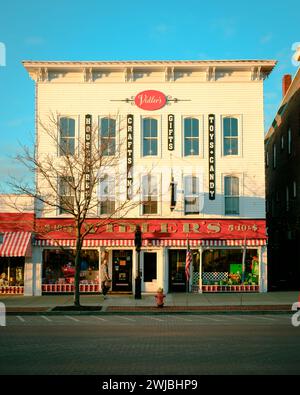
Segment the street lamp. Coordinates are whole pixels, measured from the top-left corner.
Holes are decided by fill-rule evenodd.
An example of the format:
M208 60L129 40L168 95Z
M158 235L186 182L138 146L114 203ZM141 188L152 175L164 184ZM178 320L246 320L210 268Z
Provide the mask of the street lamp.
M141 299L141 282L140 263L140 254L142 242L142 234L141 229L139 225L136 226L135 237L135 244L137 255L137 272L135 280L135 299Z

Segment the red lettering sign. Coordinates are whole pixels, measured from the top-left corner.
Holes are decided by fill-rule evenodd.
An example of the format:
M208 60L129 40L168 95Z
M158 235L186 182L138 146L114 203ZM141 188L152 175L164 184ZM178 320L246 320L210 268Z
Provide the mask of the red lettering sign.
M137 94L135 97L135 102L136 106L142 109L151 111L160 109L161 108L166 104L166 97L162 92L154 90L147 90Z

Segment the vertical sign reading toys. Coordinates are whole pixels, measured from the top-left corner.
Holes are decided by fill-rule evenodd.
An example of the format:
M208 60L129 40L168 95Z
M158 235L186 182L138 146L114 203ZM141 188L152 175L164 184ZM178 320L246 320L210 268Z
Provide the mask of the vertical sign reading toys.
M92 117L90 114L86 114L88 115L85 115L85 176L84 180L85 184L85 197L86 199L90 198L91 192L91 135L92 121Z
M128 200L132 199L133 190L133 115L128 113L127 118L127 198Z
M173 114L169 114L168 117L168 149L169 151L173 151L175 146L174 135L174 116Z
M214 114L210 114L208 115L209 135L209 156L208 154L209 160L209 200L215 200L215 116Z

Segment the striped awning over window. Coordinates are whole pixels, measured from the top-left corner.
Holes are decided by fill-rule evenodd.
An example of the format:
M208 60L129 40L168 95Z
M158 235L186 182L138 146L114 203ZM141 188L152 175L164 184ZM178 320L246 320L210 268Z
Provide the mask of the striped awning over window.
M3 232L3 240L0 244L0 257L23 257L31 255L31 232Z
M211 240L189 240L190 247L211 246L209 247L235 246L239 246L243 247L246 243L246 246L261 246L267 244L267 240L263 239L233 240ZM87 239L83 243L83 247L134 247L134 240L130 239L93 239L95 240ZM173 239L166 240L152 239L150 240L143 240L142 245L144 247L158 246L165 247L186 247L188 241L184 239L172 240ZM59 240L47 239L39 239L35 240L35 246L49 246L76 247L76 240L72 239L63 239Z

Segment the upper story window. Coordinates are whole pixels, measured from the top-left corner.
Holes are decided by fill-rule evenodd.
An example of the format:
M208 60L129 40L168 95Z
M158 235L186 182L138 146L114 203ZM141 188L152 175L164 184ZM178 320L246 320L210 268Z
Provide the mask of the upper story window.
M142 214L157 214L158 212L158 189L157 176L154 176L149 174L142 177Z
M142 123L142 136L143 143L142 141L143 147L143 156L156 156L158 153L158 123L157 119L146 117L148 118L143 118Z
M270 166L269 165L269 158L268 147L266 150L266 167Z
M275 170L277 163L277 156L276 145L274 142L273 147L273 167Z
M75 153L75 119L67 117L63 117L59 119L59 131L60 135L59 144L59 155L61 156L70 155L74 155Z
M291 128L289 128L288 131L288 154L291 154L292 150L292 139Z
M100 179L100 183L99 212L100 215L107 214L113 214L115 211L115 179L110 176L106 175Z
M284 148L284 135L282 135L281 138L281 150L285 149Z
M224 156L233 155L238 155L238 119L233 117L227 117L223 118L223 154Z
M116 120L108 117L105 117L100 119L100 126L99 124L100 131L99 129L101 151L103 156L111 156L115 155L116 147Z
M293 183L293 198L296 198L297 196L297 184L295 180Z
M190 118L184 118L184 156L195 155L199 155L199 121L198 119L189 117Z
M74 201L75 203L74 197L75 193L74 192L74 178L69 176L65 176L63 177L59 177L59 214L71 213L74 209Z
M190 214L199 214L199 178L194 176L185 176L184 179L184 213L185 215Z
M225 176L224 179L224 186L225 208L225 215L238 215L239 213L239 178L234 176Z

